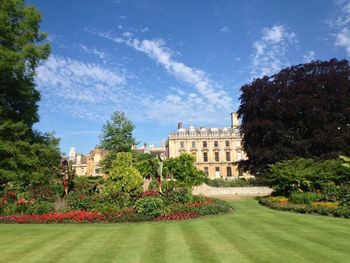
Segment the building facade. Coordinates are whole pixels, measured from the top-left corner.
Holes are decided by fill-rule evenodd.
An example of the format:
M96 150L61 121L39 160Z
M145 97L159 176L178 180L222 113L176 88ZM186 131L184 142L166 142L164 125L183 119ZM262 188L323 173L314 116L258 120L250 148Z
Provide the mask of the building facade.
M177 157L184 153L191 153L195 158L197 168L203 171L210 179L221 178L231 179L229 178L247 177L247 175L242 173L238 170L237 162L246 157L242 149L242 137L239 130L239 121L236 113L231 113L231 128L196 128L191 126L187 129L183 127L182 123L178 123L178 130L169 134L166 149L167 157L172 158Z
M75 171L77 176L101 176L105 177L106 176L102 171L100 163L105 157L107 153L107 152L99 147L95 147L95 149L91 150L89 154L86 156L83 155L75 152L75 148L71 147L69 154L69 161L72 161L72 167Z

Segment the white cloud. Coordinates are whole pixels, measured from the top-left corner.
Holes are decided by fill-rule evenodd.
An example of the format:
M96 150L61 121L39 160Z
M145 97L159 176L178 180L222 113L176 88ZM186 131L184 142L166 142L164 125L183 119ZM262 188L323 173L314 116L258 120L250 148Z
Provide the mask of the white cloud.
M255 51L251 57L252 61L252 67L251 74L253 78L257 77L261 77L265 75L271 75L275 73L284 67L288 66L289 62L286 55L289 48L297 42L297 38L295 32L288 32L283 25L275 25L270 28L264 28L262 32L262 36L260 40L254 42L253 46Z
M303 57L305 62L310 62L315 59L315 52L312 50L308 50L310 51L307 51L305 55Z
M101 59L102 60L104 60L108 58L108 55L104 52L99 50L94 47L88 47L82 44L80 44L80 47L87 53L95 55Z
M341 11L340 12L339 16L336 20L331 22L331 26L336 30L335 34L335 45L340 47L345 48L346 51L348 56L350 56L350 1L341 1L340 3L339 1Z
M230 32L230 28L226 26L223 26L220 30L220 32L225 33L226 33Z
M115 70L108 69L96 64L92 64L68 58L52 55L47 62L38 68L36 81L43 97L43 101L51 111L61 112L63 111L79 118L94 120L104 120L114 110L128 102L128 96L131 93L124 87L127 78L123 73L119 73Z
M201 97L217 108L228 109L232 106L232 99L226 92L209 79L208 75L203 71L190 67L181 62L176 61L173 57L174 52L167 48L163 40L159 39L146 40L130 39L127 44L137 50L146 54L166 69L166 71L180 80L194 87Z
M163 91L167 94L161 98L150 96L152 95L143 96L143 112L147 113L147 118L153 120L161 122L176 122L180 119L185 120L191 119L204 122L220 123L220 120L227 119L228 114L233 110L234 106L232 98L226 91L210 78L206 72L189 66L175 59L174 56L177 52L170 49L166 46L164 40L160 39L148 39L140 40L136 38L122 38L113 36L107 33L98 34L117 43L124 43L134 49L147 55L165 69L167 73L173 76L187 87L184 89L179 89L175 90L170 88Z

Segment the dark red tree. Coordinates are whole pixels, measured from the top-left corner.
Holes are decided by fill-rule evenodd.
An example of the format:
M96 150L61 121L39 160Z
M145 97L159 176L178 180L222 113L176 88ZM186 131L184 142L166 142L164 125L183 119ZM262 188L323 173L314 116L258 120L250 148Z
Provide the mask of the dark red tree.
M242 94L240 98L241 103L238 113L242 120L241 131L243 135L243 147L247 154L249 160L241 161L239 165L243 170L258 173L264 172L269 164L282 160L300 157L319 159L336 158L339 154L350 155L350 70L348 61L333 59L329 61L314 61L310 63L297 65L282 70L275 75L256 79L251 83L241 87Z

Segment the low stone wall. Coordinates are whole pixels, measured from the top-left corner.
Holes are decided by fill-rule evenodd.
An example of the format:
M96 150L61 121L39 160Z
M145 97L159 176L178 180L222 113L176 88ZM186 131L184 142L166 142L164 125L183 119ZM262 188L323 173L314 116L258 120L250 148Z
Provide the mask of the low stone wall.
M229 195L250 196L266 196L271 194L273 190L270 188L265 186L251 187L213 187L207 185L207 184L203 184L199 186L193 188L193 194L200 195L208 196Z

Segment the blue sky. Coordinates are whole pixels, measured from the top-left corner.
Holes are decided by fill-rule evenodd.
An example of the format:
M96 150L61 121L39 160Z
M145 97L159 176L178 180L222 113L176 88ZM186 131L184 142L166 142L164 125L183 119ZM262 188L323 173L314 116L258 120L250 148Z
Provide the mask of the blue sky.
M38 88L41 92L40 113L41 120L35 127L44 132L54 131L61 140L61 151L68 152L70 146L75 146L78 152L86 153L98 144L102 126L110 117L113 111L124 111L136 126L134 134L138 141L159 145L176 126L178 121L183 121L186 127L191 122L196 126L221 127L230 126L229 113L237 110L239 103L240 87L257 77L276 73L282 68L316 59L327 60L334 57L340 59L350 56L350 1L334 0L291 0L287 1L273 0L202 1L158 0L78 0L70 1L52 0L48 1L31 0L26 2L34 5L41 11L43 19L41 30L49 34L48 40L52 46L52 54L48 61L39 68L36 80Z

